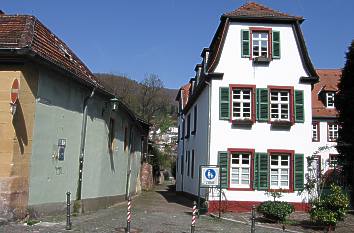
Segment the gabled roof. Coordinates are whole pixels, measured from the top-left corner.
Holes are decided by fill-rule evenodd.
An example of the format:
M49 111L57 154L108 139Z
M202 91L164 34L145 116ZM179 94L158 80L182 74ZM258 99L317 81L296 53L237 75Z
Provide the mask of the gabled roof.
M38 59L42 62L44 62L52 67L58 68L63 71L71 74L71 77L81 82L97 88L102 93L110 98L115 97L114 93L104 86L92 73L88 68L74 53L69 47L46 27L34 16L24 15L7 15L0 11L0 58L12 60L18 57L26 56L32 59ZM146 132L149 128L149 124L140 119L136 115L127 105L120 101L120 106L128 113L131 118L137 122L142 129Z
M27 15L10 15L0 14L0 48L3 54L9 55L24 55L37 56L43 60L74 75L74 76L82 81L96 86L97 80L91 72L66 44L55 35L39 21L36 17Z
M317 73L319 76L319 82L315 84L313 89L312 92L312 113L314 118L318 117L319 118L324 118L328 117L330 118L335 117L337 116L337 112L335 108L326 108L323 96L323 92L330 91L338 92L338 88L337 86L340 80L341 74L341 70L339 69L316 69Z
M255 2L251 2L246 4L231 12L223 14L218 28L209 47L210 49L209 61L207 67L207 72L210 73L214 72L219 61L230 23L234 21L239 22L243 22L274 23L281 23L279 24L287 23L292 25L294 32L295 38L299 48L303 64L308 73L309 77L303 77L299 80L302 82L314 83L317 82L318 78L308 53L303 35L301 30L300 25L303 20L303 18L299 16L292 16L269 8Z
M185 107L188 102L190 93L191 83L189 83L185 85L181 88L182 92L182 99L183 107Z
M290 19L301 20L304 18L297 16L292 16L288 14L277 11L260 4L255 2L249 2L251 3L246 3L246 4L231 12L227 13L224 14L223 17L239 18L248 17L256 17L263 18L263 19L267 18Z

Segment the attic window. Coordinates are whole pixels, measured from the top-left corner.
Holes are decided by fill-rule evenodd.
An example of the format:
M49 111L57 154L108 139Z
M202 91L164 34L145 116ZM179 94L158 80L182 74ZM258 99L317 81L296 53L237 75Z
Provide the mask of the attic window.
M70 60L71 61L72 61L72 57L69 53L67 49L63 47L65 46L61 45L60 44L59 48L65 57L66 58Z
M336 107L334 105L335 93L333 92L326 92L326 107L328 108L332 108Z

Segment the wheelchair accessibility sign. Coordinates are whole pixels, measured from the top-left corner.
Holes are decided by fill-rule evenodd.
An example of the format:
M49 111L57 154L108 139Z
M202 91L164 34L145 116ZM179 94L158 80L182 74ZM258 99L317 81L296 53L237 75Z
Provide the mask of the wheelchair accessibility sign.
M201 187L211 187L218 186L219 184L219 167L213 166L201 166L201 174L200 172L201 178Z

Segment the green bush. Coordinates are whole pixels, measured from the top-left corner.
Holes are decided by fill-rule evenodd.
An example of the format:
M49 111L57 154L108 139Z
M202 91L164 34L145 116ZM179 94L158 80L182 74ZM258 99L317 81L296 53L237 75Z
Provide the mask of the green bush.
M262 204L258 206L257 211L261 213L267 218L278 221L284 221L293 211L294 213L294 207L290 204L286 202L276 201L267 201L262 203Z
M313 203L312 202L312 207L310 211L310 215L312 220L319 224L330 225L335 226L338 221L342 221L345 216L349 206L349 200L348 195L344 193L342 189L338 185L331 184L329 193L324 196L320 199L319 198L315 199Z

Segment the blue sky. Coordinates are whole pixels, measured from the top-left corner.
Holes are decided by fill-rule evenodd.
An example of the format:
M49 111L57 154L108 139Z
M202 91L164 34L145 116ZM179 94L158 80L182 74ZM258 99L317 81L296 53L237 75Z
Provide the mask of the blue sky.
M194 74L194 66L200 62L200 53L203 47L208 47L220 21L221 14L235 9L244 4L246 0L103 0L99 1L67 0L35 0L31 1L19 0L2 0L0 7L7 14L31 14L39 18L47 27L64 41L84 62L94 72L122 74L138 81L142 80L147 74L155 73L162 79L166 87L177 88L188 81ZM344 65L347 48L354 37L354 0L259 0L258 2L277 10L294 15L301 15L306 19L302 26L309 53L316 68L340 68Z

